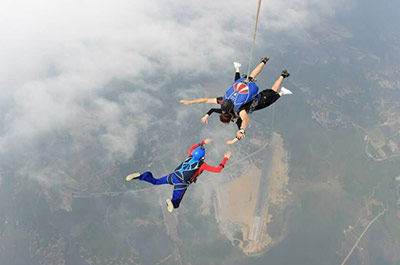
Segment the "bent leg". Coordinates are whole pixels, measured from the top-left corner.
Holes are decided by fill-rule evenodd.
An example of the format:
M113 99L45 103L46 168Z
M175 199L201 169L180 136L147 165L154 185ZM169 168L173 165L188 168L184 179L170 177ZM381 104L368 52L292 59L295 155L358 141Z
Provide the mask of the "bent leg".
M150 183L154 185L158 185L169 184L168 180L167 179L169 175L167 175L161 178L155 179L157 178L154 178L151 172L147 171L147 172L142 173L139 178L139 180L145 181Z
M171 200L173 204L174 208L178 208L183 197L187 189L188 185L182 184L184 185L179 184L177 185L175 185L174 188L172 198Z
M237 71L236 70L235 75L234 81L238 81L236 80L240 79L240 73L241 72Z
M267 89L265 90L264 90L259 93L261 97L259 101L256 106L255 105L254 111L262 109L267 107L272 104L280 98L280 95L275 91L271 89Z
M240 79L240 70L241 64L237 62L234 62L235 72L235 73L234 81L238 81L236 80Z
M273 89L275 92L279 92L278 91L282 84L284 77L282 76L280 76L275 82L272 87L272 91Z
M250 77L251 78L256 78L258 75L262 70L265 64L266 63L262 62L251 72Z

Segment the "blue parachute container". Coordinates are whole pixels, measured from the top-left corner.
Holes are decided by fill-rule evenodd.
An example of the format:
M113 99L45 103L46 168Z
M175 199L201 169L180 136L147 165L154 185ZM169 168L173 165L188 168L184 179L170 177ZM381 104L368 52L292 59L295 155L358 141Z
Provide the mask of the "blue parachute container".
M236 113L242 105L243 105L249 102L254 99L258 92L258 86L253 82L246 83L244 78L240 78L231 85L231 86L226 92L222 100L229 99L234 103L234 112Z

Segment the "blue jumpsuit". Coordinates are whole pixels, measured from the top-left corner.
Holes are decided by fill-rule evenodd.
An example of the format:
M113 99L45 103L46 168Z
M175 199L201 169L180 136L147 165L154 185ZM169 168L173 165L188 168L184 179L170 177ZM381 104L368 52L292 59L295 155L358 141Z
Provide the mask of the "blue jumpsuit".
M178 208L181 201L186 191L189 184L185 183L180 179L173 173L157 179L153 177L152 173L148 171L142 174L139 178L139 180L145 181L150 183L154 185L160 185L167 184L174 185L173 195L171 200L174 206L174 208Z
M169 184L174 186L173 194L171 200L173 204L174 208L178 208L183 197L187 189L191 183L196 181L196 179L204 170L217 173L221 172L227 162L228 158L224 157L224 158L218 167L214 167L209 165L204 162L202 162L200 167L197 169L195 171L188 182L183 181L177 176L175 172L160 178L154 178L151 172L148 171L141 174L139 180L148 182L154 185L158 185ZM189 157L191 156L194 149L200 146L200 144L196 144L190 148L188 156ZM201 145L205 144L204 141L201 144Z

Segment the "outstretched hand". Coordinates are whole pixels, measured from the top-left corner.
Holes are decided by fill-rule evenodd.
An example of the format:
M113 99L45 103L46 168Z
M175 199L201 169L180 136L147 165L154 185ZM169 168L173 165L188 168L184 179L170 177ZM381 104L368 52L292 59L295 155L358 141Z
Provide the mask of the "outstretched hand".
M206 115L202 117L201 122L204 123L208 124L208 120L209 116L207 113Z
M236 136L237 139L240 140L244 138L245 136L246 135L240 132L241 131L237 131Z
M180 100L180 103L185 104L185 105L192 104L190 100Z
M233 145L234 144L238 141L240 141L236 138L235 138L231 140L227 140L225 143L228 145Z
M213 140L208 138L204 140L204 144L208 144L212 142L212 141Z
M225 157L229 159L231 157L232 153L229 151L225 153L224 156Z

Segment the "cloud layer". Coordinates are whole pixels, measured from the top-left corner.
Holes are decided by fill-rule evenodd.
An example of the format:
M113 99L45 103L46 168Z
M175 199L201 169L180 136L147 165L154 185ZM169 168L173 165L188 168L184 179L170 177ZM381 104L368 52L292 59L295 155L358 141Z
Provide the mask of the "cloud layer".
M56 130L79 130L80 134L95 137L106 151L126 159L134 154L137 134L157 118L156 111L145 110L161 108L162 102L155 97L155 93L164 93L168 86L173 90L172 83L183 79L187 80L208 77L213 82L218 82L216 77L225 70L234 58L247 59L257 3L243 1L122 1L113 2L88 0L79 2L39 0L35 2L25 1L2 1L0 9L2 40L0 44L0 106L0 151L2 155L15 154L34 148L32 144L43 136ZM291 0L283 2L275 0L263 3L261 12L259 34L266 30L278 34L282 31L290 33L308 29L320 24L334 14L343 1L305 1ZM204 96L198 85L187 83L176 85L187 89L179 93L180 97L186 94ZM116 84L115 80L123 80L129 84L127 90Z

